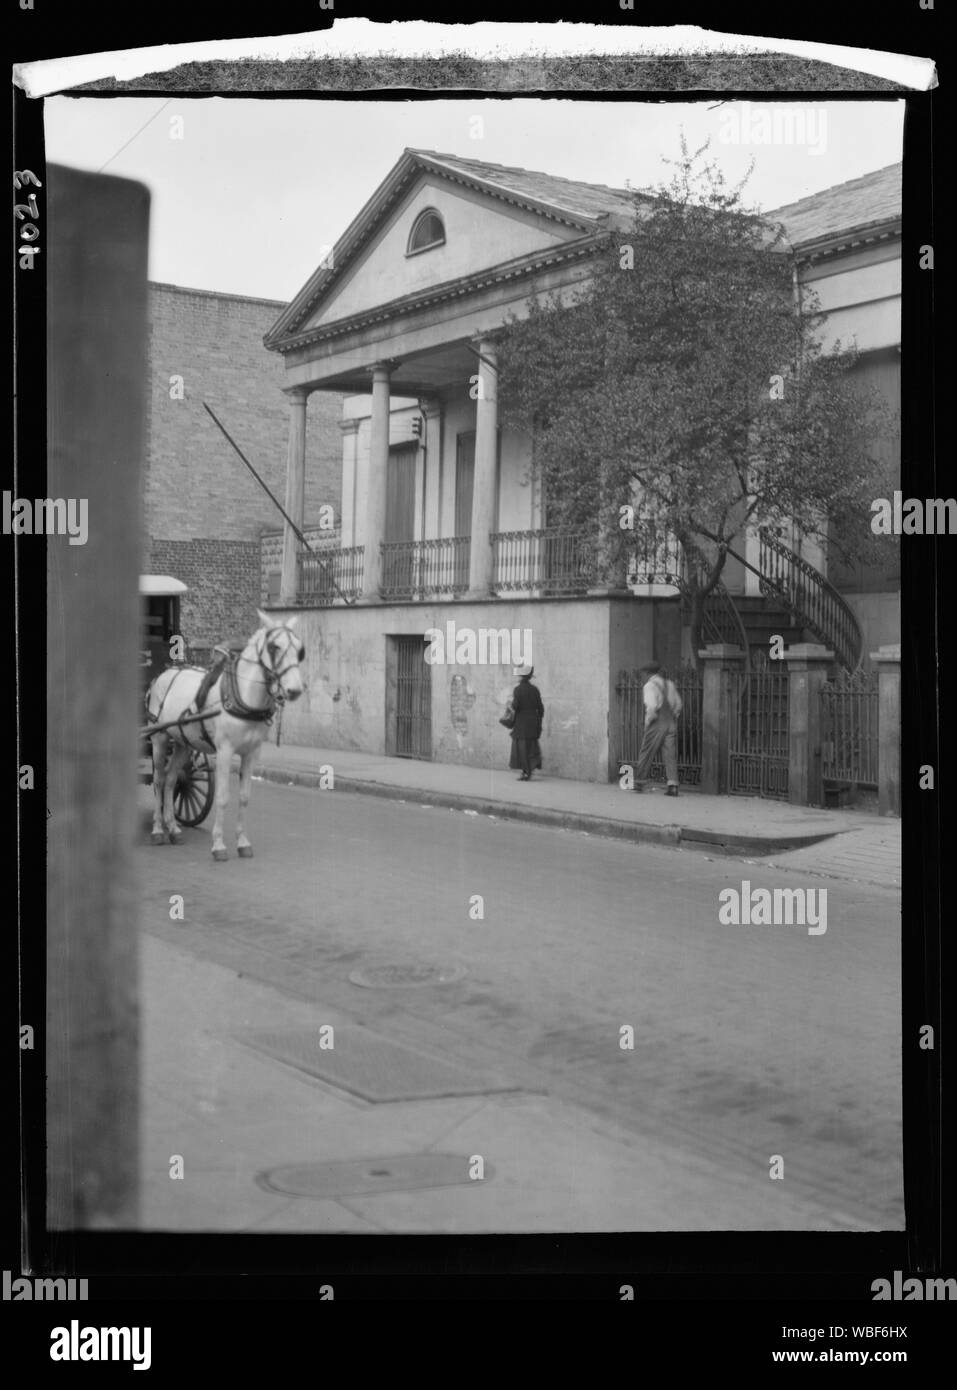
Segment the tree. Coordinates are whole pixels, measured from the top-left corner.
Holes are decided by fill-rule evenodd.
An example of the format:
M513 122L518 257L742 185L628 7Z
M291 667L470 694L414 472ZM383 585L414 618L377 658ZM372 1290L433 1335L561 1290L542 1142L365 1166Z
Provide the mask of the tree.
M691 153L684 140L670 180L651 194L634 193L634 228L605 235L590 278L570 294L557 292L532 301L526 318L509 318L499 344L499 393L504 420L532 435L532 471L542 480L549 525L594 527L598 539L593 558L595 580L623 577L629 554L651 553L670 534L683 548L694 652L699 650L705 600L719 582L730 550L749 524L772 527L795 524L810 538L855 534L847 519L866 514L888 477L872 446L886 427L886 406L849 375L857 358L838 344L825 355L819 338L823 320L815 297L798 287L794 260L781 231L743 202L744 182L730 189L704 147ZM622 525L632 504L636 510L631 530Z

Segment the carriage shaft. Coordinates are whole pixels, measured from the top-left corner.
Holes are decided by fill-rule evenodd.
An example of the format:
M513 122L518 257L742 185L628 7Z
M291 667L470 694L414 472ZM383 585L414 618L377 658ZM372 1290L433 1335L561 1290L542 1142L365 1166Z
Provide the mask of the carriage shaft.
M141 728L138 732L138 737L148 737L182 725L199 722L222 713L222 707L216 707L191 715L185 715L177 719L159 723L151 724Z

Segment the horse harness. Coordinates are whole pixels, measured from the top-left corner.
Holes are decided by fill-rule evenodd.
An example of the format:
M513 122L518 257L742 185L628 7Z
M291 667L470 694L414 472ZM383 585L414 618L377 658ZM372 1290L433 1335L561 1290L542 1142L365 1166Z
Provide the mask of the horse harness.
M218 680L222 678L221 711L241 720L271 724L277 704L281 706L284 702L280 684L281 678L297 661L292 659L278 670L271 666L267 667L263 657L264 648L271 651L270 637L284 628L268 629L256 655L256 659L261 668L271 673L267 684L267 704L261 707L248 706L239 694L237 671L239 660L253 660L242 656L245 648L231 650L223 644L214 648L217 658L207 670L193 702L183 713L180 719L199 724L203 739L212 748L216 745L206 726L206 719L195 720L195 716L203 710L209 693ZM164 695L163 702L155 715L151 714L148 707L149 692L147 692L147 721L152 724L160 722L163 706L175 683L175 676ZM179 723L175 726L183 736L183 724ZM299 642L300 653L304 650Z

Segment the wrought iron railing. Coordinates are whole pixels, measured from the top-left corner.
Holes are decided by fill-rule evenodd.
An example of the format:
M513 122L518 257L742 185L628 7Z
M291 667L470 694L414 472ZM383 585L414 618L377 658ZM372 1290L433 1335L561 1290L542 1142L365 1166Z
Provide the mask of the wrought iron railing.
M493 589L507 591L539 591L545 594L568 594L583 593L596 582L594 558L596 537L589 531L552 528L494 533L490 537L493 549Z
M682 712L677 721L676 736L679 782L689 784L700 783L702 759L702 706L703 690L701 674L691 663L683 665L671 674L682 701ZM616 768L637 763L644 730L643 674L636 670L621 670L615 688L616 703L614 723ZM661 760L651 765L650 776L652 780L663 781L666 775Z
M687 562L681 545L672 533L644 533L637 542L628 564L628 582L633 585L671 585L680 590L687 584Z
M681 544L673 534L659 533L644 538L636 549L629 566L629 583L636 585L651 584L672 585L681 593L683 618L687 623L691 612L692 591L695 585L705 582L707 564L702 554L690 543ZM747 662L749 655L749 641L740 613L725 585L719 579L705 598L702 611L702 638L707 643L726 643L741 646Z
M859 668L863 650L862 633L855 614L843 598L814 566L762 528L759 532L759 550L758 569L761 592L766 597L779 599L800 623L836 654L837 662L849 672Z
M751 795L788 800L790 747L789 730L789 674L783 663L757 660L752 671L735 671L730 674L730 712L727 755L728 759L728 791L733 794Z
M858 670L853 672L842 671L834 680L825 682L820 691L821 709L822 772L825 779L847 782L860 786L877 787L879 746L878 735L879 702L877 673Z
M330 605L336 602L353 600L361 594L364 558L364 547L332 548L316 552L303 547L298 550L297 604L319 606Z
M381 544L382 572L380 587L382 597L392 599L430 597L467 592L469 582L470 536L460 536L407 542Z

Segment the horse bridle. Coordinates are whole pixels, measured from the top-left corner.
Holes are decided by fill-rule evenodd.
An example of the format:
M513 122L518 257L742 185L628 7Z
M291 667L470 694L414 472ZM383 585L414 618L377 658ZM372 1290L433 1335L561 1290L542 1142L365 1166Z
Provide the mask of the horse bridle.
M281 678L289 670L299 665L305 654L304 644L289 628L281 625L273 628L264 630L261 641L256 650L256 660L261 669L268 674L265 684L268 698L275 703L281 705L286 701L281 684ZM273 664L272 641L277 633L287 632L296 644L295 654L278 670ZM268 665L263 653L268 653L269 659ZM241 655L239 659L251 660Z

